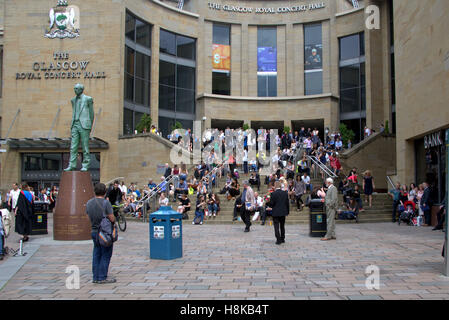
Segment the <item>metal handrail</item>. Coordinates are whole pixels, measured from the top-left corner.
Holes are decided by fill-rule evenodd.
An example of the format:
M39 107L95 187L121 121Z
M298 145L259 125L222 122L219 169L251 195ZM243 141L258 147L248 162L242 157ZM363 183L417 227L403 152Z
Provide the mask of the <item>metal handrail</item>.
M115 178L110 180L104 183L106 186L111 183L115 181L120 181L124 180L124 177L117 177Z
M315 164L329 177L333 178L337 178L339 177L324 164L317 158L315 156L311 156L307 155L307 158L313 162Z
M204 177L200 180L206 180L204 179L209 178L220 169L224 166L225 162L224 161L220 164L216 166L218 167L216 167L210 172L205 176L202 176ZM215 179L216 185L217 183L216 187L218 187L218 179Z
M148 193L140 200L139 199L138 204L140 204L145 201L151 199L155 194L159 194L157 193L162 190L162 185L165 183L167 185L171 183L174 179L174 175L169 175L164 181L159 184L152 190Z
M394 189L396 187L393 182L390 176L387 175L386 177L387 181L392 187Z
M147 203L151 200L155 201L158 194L162 189L162 184L166 184L167 186L173 181L175 176L174 175L170 175L162 182L158 185L151 191L144 196L141 200L137 201L137 205L143 205L142 210L143 222L146 222L147 208ZM155 204L154 207L156 207Z

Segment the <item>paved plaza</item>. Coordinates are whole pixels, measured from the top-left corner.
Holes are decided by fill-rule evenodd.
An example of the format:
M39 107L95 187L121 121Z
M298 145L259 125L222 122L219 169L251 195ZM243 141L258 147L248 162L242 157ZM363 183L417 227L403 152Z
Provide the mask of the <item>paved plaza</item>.
M371 224L346 224L337 226L338 241L322 242L318 239L308 237L308 225L286 225L286 243L280 246L275 245L272 226L253 225L250 233L243 233L244 224L224 225L183 225L184 258L169 261L149 260L148 225L140 222L128 222L128 229L120 234L120 240L116 243L109 273L118 280L113 284L91 284L91 263L92 241L68 242L53 241L51 233L47 236L35 236L25 245L26 257L9 257L0 263L0 282L3 286L0 292L0 299L202 299L296 299L300 300L333 299L406 299L449 299L449 279L442 276L443 262L441 255L444 234L427 228L416 228L389 223ZM371 264L380 268L380 290L368 290L365 285L366 277L365 270ZM75 265L80 269L80 289L66 289L66 267ZM18 248L17 237L14 233L8 240L8 247Z

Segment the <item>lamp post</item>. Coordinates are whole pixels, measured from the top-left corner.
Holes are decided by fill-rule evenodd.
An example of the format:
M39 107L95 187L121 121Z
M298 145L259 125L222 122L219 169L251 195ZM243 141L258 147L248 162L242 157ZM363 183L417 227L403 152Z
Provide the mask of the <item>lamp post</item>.
M449 254L449 229L448 231L449 224L449 220L447 212L448 212L448 208L449 182L449 129L447 130L446 131L446 140L445 138L446 146L446 197L445 208L446 212L445 219L445 241L444 252L445 260L444 271L444 275L449 278L449 262L448 258Z

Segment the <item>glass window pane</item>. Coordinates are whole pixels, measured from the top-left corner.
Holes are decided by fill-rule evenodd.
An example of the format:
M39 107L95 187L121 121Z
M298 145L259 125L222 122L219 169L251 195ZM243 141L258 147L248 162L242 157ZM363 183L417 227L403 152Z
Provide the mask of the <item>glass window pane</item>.
M127 74L125 74L125 99L132 102L133 100L134 102L134 78L131 76Z
M143 114L143 113L138 112L134 112L134 126L133 130L136 130L136 128L139 123L141 118L142 118Z
M43 160L42 158L43 166L43 170L54 171L59 171L60 169L61 158L61 154L57 153L58 154L43 154Z
M276 33L277 31L276 27L259 27L258 30L258 47L266 47L277 48L277 35Z
M135 103L142 104L143 104L143 91L144 87L143 80L136 78L135 81Z
M267 77L268 85L268 91L267 95L270 97L276 97L277 95L277 76L275 75L271 75Z
M99 170L101 161L100 163L101 158L100 153L92 153L90 154L91 160L90 166L89 170Z
M361 119L356 119L352 120L346 120L341 122L345 124L346 124L347 128L351 130L355 133L355 138L353 142L352 140L353 145L361 141L361 133L363 136L363 124L361 121ZM362 125L362 129L361 127Z
M161 130L163 137L167 137L171 132L172 126L174 125L175 121L174 119L160 116L159 119L158 125L160 130Z
M194 111L195 97L195 93L193 90L189 90L178 88L176 90L177 97L176 95L176 111L179 112L193 113Z
M366 84L365 67L365 63L361 63L360 66L360 84L361 86L365 86Z
M307 95L311 95L322 94L323 92L323 76L322 78L323 73L321 71L319 72L313 72L305 73L305 94Z
M230 73L213 72L212 75L212 92L213 94L226 95L230 95Z
M135 103L140 104L145 106L149 106L149 88L148 81L142 80L136 77L135 82L136 87L135 92Z
M177 65L177 87L194 90L195 88L195 68L187 67L188 66Z
M129 14L127 12L126 16L125 27L125 33L126 37L133 41L134 43L135 39L135 18Z
M150 48L151 46L151 36L150 25L147 24L139 20L136 20L136 42L141 45L145 47Z
M134 75L134 64L135 54L134 50L128 47L125 47L125 72L126 72L131 75Z
M180 57L188 59L195 60L195 39L178 35L177 38L177 56Z
M322 43L322 25L320 24L313 24L311 25L305 25L304 28L304 41L306 45L321 45Z
M361 34L360 32L360 56L365 56L365 39L363 31Z
M228 25L218 24L214 24L213 27L213 44L230 45L230 26Z
M356 89L352 89L344 90L340 91L340 99L341 113L345 113L354 112L360 111L360 105L359 100L360 102L359 92L360 92L359 88L354 88Z
M340 70L340 88L341 90L359 87L360 85L360 66L358 65L350 65L352 66L341 67Z
M184 130L185 129L192 129L193 127L193 122L194 121L190 120L177 119L178 122L180 122Z
M350 59L357 58L360 56L360 39L359 34L355 34L357 35L353 35L346 37L340 38L340 60L346 60Z
M124 123L123 134L125 135L129 135L133 134L133 111L126 108L124 108L124 118L123 125Z
M266 97L267 95L267 76L262 75L258 75L258 97Z
M150 57L139 52L136 52L136 76L146 80L150 80Z
M364 87L359 88L361 89L361 110L366 110L366 88Z
M159 87L159 108L162 109L168 110L175 111L175 88L173 87L169 87L161 84Z
M25 154L24 157L24 165L25 171L37 171L41 170L41 154Z
M176 35L170 32L160 29L160 52L173 55L176 55Z
M159 83L162 84L174 87L175 85L175 64L170 63L160 60L159 71Z

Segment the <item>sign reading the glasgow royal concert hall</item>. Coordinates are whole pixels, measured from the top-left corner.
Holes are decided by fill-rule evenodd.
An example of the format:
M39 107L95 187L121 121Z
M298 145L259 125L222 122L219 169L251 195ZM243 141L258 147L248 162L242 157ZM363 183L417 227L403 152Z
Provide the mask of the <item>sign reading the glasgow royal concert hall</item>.
M295 13L299 13L313 10L322 9L326 6L324 2L318 2L306 4L289 6L275 7L248 7L237 5L231 5L208 2L208 8L211 10L231 12L241 13L270 14Z
M36 61L31 66L32 70L25 72L16 72L16 80L39 80L46 79L44 80L84 79L102 79L106 78L106 73L101 71L88 71L90 60L76 59L72 59L68 52L54 52L52 57L53 61L48 62Z

